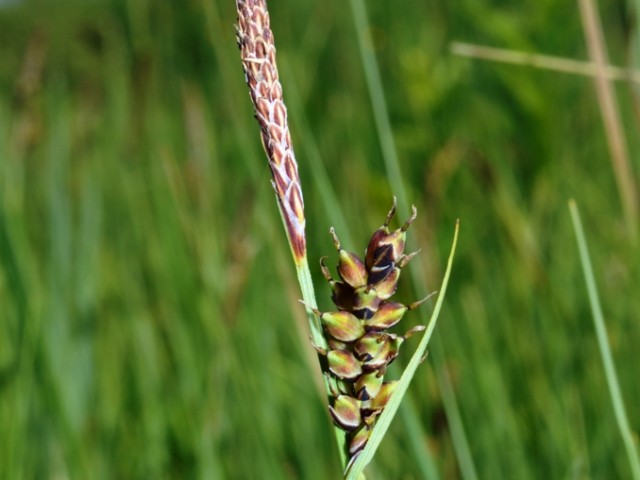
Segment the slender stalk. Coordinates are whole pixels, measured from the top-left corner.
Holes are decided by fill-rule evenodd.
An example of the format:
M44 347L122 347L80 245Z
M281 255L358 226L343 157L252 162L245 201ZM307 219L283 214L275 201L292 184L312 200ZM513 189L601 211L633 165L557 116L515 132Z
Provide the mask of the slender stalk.
M593 271L590 260L586 241L578 209L575 203L572 199L569 203L569 207L581 261L592 312L597 338L609 391L617 423L625 448L634 480L640 480L640 456L634 442L633 435L626 412L607 335L604 317L598 294Z
M599 68L595 63L548 55L485 46L460 42L451 42L450 49L453 54L465 57L481 59L516 65L529 66L535 68L589 77L593 77L602 74L607 80L624 81L640 83L640 70L629 69L616 66L608 65Z
M605 42L598 10L593 0L578 0L586 41L590 58L596 66L595 86L611 157L612 165L624 213L627 226L632 238L636 241L638 232L638 219L639 209L637 188L630 163L626 139L614 93L611 83L606 77L605 71L608 61Z

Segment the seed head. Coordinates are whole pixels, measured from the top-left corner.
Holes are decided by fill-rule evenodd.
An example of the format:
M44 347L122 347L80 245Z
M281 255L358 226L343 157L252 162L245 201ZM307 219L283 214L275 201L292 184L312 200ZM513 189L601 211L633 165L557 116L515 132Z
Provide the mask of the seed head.
M340 388L334 395L330 411L336 425L344 431L347 438L346 452L349 457L349 465L355 460L367 443L377 417L387 404L397 383L383 381L387 367L397 356L404 341L416 332L424 330L424 326L418 326L411 329L402 336L387 330L399 323L405 313L418 307L424 300L406 305L388 300L396 291L401 270L415 254L404 255L406 231L416 217L416 209L401 228L391 232L388 227L396 209L395 202L388 214L384 223L371 237L363 260L357 255L343 249L340 241L333 228L329 231L339 255L337 270L340 280L334 280L325 264L325 258L321 259L321 271L331 286L333 301L338 308L337 312L317 313L321 319L327 339L328 348L326 352L329 378L333 377Z

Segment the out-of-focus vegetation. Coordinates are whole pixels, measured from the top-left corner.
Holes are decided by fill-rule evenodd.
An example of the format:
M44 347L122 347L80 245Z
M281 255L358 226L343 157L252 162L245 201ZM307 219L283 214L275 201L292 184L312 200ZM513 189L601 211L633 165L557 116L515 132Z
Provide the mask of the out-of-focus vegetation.
M337 478L340 470L292 267L234 42L235 2L212 0L173 1L13 2L0 10L0 478ZM456 217L463 226L454 271L432 352L416 377L405 404L369 470L369 478L534 478L629 478L630 471L611 407L567 208L570 196L581 206L617 369L632 428L640 430L639 342L640 276L638 245L625 224L592 80L586 78L453 56L448 46L454 40L586 60L587 52L577 4L547 0L533 2L470 0L457 2L368 2L370 47L377 57L407 198L420 209L410 237L421 253L410 267L434 289L442 273ZM306 202L310 257L321 308L330 308L329 291L314 265L322 254L336 255L326 230L335 224L348 250L361 250L390 207L391 194L349 2L270 1L270 10ZM599 5L612 64L638 66L638 1L606 0ZM640 153L638 86L619 82L615 87L636 178ZM411 275L404 276L398 298L408 302L425 293L411 290ZM407 315L404 327L426 320L429 308ZM409 359L410 341L398 363Z

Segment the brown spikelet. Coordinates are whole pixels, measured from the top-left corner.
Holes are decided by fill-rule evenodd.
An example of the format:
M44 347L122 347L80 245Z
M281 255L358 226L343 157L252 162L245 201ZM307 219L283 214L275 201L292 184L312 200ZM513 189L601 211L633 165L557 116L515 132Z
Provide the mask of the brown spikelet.
M240 49L245 76L261 130L262 143L267 154L273 178L273 184L295 261L299 263L306 255L305 222L303 199L298 172L287 121L287 112L283 99L276 61L276 51L267 8L266 0L236 0L238 19L237 28L237 41Z

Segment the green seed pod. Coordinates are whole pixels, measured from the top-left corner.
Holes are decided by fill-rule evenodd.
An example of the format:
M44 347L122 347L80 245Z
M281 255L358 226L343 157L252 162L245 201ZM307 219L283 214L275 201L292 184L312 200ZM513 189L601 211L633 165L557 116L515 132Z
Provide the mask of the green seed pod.
M352 342L354 341L364 334L364 327L361 320L360 320L354 315L345 311L339 311L337 312L330 312L322 313L320 318L327 333L334 338L343 342Z
M384 302L374 315L369 319L365 321L365 327L367 331L381 331L390 328L398 323L409 308L402 304L394 302Z
M401 228L389 234L386 224L373 234L368 246L365 257L365 266L368 272L368 285L375 286L386 280L392 273L399 262L403 261L405 257L403 254L406 241L406 231L417 215L416 207L412 207L412 215Z
M365 320L371 318L378 309L381 302L381 298L376 290L365 287L361 287L353 292L352 299L353 297L352 311L357 317Z
M355 354L363 361L369 360L377 356L384 346L386 334L375 332L369 332L356 341L353 347Z
M340 379L344 379L351 380L357 378L362 372L361 364L351 352L347 350L333 350L327 353L327 358L329 369L334 375Z
M382 385L384 375L379 371L373 371L359 376L354 385L356 396L359 400L370 400L378 395Z
M365 265L368 270L372 270L375 267L382 267L392 262L397 262L403 254L406 241L406 231L417 216L417 209L412 205L412 214L402 227L391 233L390 234L386 224L376 231L371 238L366 251L365 260Z
M325 339L327 340L327 344L329 351L336 350L346 350L349 348L347 343L344 342L336 339L333 337L329 336Z
M397 200L394 195L393 204L382 226L374 232L367 247L365 255L365 265L367 270L371 270L371 268L374 264L374 258L376 255L376 250L380 243L389 233L388 225L396 212Z
M384 238L389 235L389 231L387 227L383 226L378 229L372 236L366 249L365 254L365 266L369 271L375 263L375 256L377 256L377 248L382 240Z
M363 424L361 428L357 430L353 436L349 445L349 454L353 456L363 450L370 436L371 432L371 428L368 424Z
M367 272L361 259L356 255L341 249L339 253L340 257L338 267L338 273L344 282L356 289L367 284Z
M396 387L397 387L398 381L394 380L389 382L384 382L379 393L370 403L370 409L377 412L382 411L387 404Z
M332 300L339 309L344 310L351 311L353 307L354 289L343 282L337 281L332 278L328 268L325 263L327 257L322 257L320 260L321 270L323 275L330 285L332 290Z
M373 260L373 264L369 267L367 267L369 273L368 278L368 284L373 287L383 281L391 272L396 265L392 257L393 249L391 246L384 246L375 250L375 256Z
M370 268L377 265L382 265L391 262L397 262L402 255L404 251L406 240L406 230L399 229L385 236L380 238L372 256L373 258L373 262Z
M363 369L368 371L381 369L391 363L398 355L400 347L404 341L403 337L392 334L383 334L383 340L382 347L375 356L363 363Z
M354 293L354 289L345 283L343 282L335 282L335 284L332 288L332 300L339 310L353 311L355 298Z
M381 412L379 411L374 411L365 409L367 408L361 407L361 415L363 419L363 421L366 425L373 426L377 417Z
M394 267L389 273L382 281L375 285L375 289L378 295L381 300L385 300L389 298L396 292L399 278L400 274L400 268Z
M355 254L342 249L340 242L333 227L329 230L334 240L334 244L339 253L338 273L339 275L345 283L354 288L358 288L367 285L367 270L362 260Z
M360 403L355 399L345 395L340 395L335 400L334 405L329 407L330 413L335 423L344 430L349 431L356 429L361 424Z
M362 363L362 368L367 371L382 369L388 365L392 350L392 345L388 338L383 338L382 346L375 356L374 356Z

